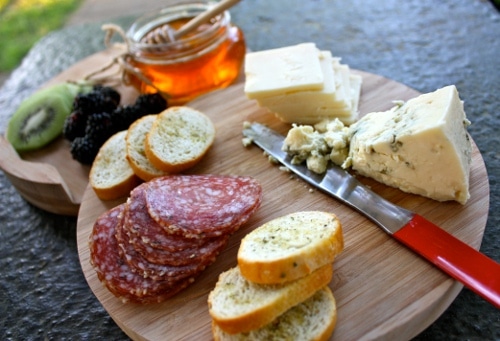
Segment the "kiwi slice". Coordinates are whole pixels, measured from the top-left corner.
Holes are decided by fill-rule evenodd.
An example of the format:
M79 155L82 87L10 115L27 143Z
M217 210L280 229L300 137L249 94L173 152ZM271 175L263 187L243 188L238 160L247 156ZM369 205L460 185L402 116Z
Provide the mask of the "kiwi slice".
M36 92L22 102L9 121L7 129L6 137L17 152L22 152L37 149L44 146L61 134L63 127L65 118L70 114L75 96L80 91L87 91L88 87L84 85L80 85L69 83L61 83L43 89Z

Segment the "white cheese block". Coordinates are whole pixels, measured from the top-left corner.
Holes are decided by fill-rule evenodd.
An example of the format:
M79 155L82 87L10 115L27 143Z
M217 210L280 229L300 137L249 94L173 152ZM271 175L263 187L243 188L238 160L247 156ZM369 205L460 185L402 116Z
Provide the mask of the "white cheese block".
M358 118L358 106L361 87L361 77L357 75L351 75L348 66L337 64L329 51L322 51L321 65L325 80L323 89L319 90L307 90L291 92L280 95L261 97L257 98L259 105L267 108L283 121L288 123L315 124L325 119L330 119L339 118L344 124L351 124Z
M246 78L244 91L249 99L256 99L264 96L281 95L291 91L312 90L321 90L324 85L324 75L320 63L320 52L316 47L314 43L305 43L297 45L262 51L248 53L245 58L245 74Z
M361 87L361 77L357 75L352 75L348 66L340 63L340 58L334 58L330 51L321 51L311 42L298 45L248 54L245 63L245 92L248 98L257 100L261 107L265 107L283 121L289 123L315 124L327 118L329 119L338 118L347 125L352 123L358 118L358 106ZM314 82L321 79L321 83Z
M370 113L351 126L351 135L349 155L349 161L358 173L407 192L424 196L440 201L454 200L465 205L469 197L469 177L472 145L465 126L471 123L467 119L456 87L452 85L410 100L398 107L386 112Z

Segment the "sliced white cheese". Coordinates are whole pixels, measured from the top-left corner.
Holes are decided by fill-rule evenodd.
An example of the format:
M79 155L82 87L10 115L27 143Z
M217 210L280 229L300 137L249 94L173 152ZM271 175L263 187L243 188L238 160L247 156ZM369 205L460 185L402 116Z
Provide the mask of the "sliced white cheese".
M245 75L246 77L244 90L248 98L253 99L259 98L263 96L282 95L291 91L314 90L321 90L324 85L324 75L322 71L320 63L321 53L316 47L314 43L303 43L297 45L267 50L248 53L245 58Z
M331 119L338 118L346 124L350 124L358 118L358 106L361 89L361 77L357 75L352 75L348 66L340 63L340 58L332 56L331 51L321 51L317 49L314 43L304 43L297 45L247 54L245 61L245 72L246 78L244 91L248 98L257 100L260 106L265 107L283 121L288 123L315 124L325 119Z
M318 90L306 90L289 92L278 95L257 97L260 106L268 108L272 112L276 114L282 121L290 123L315 124L325 119L331 119L338 118L346 124L351 124L358 118L358 106L361 87L361 77L357 75L351 75L348 66L339 64L339 58L333 58L330 51L321 51L321 57L320 62L324 78L324 84L322 89Z
M417 194L440 201L455 200L463 204L469 199L469 177L472 145L465 127L469 124L456 88L452 85L407 101L401 106L386 112L370 113L351 126L351 135L349 157L352 168L362 175L369 177L390 186L396 187L406 192Z

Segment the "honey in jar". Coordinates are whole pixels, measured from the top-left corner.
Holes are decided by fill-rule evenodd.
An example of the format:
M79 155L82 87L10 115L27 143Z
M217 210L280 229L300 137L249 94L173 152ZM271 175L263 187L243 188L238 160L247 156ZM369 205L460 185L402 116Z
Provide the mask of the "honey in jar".
M176 39L169 38L163 42L148 42L145 38L159 27L177 30L194 17L209 8L211 2L196 2L170 6L157 13L140 18L132 25L127 34L130 55L129 64L140 72L141 78L135 73L128 73L128 78L131 84L141 93L151 93L160 90L169 95L169 105L181 105L200 95L216 89L227 87L237 78L241 69L246 50L245 41L242 31L231 22L228 10L213 18L207 23L200 25L196 30ZM145 82L142 76L146 78Z

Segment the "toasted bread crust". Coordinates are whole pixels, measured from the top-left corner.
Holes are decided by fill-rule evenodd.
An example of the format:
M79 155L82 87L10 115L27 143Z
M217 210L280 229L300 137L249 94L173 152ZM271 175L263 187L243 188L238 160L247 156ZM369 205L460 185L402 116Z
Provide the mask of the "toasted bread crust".
M138 179L126 158L125 139L126 131L122 131L115 134L108 139L100 149L92 165L89 176L89 182L98 197L102 200L111 200L127 196L133 188L139 184L140 180Z
M241 243L238 254L238 265L243 276L250 281L263 284L277 284L292 281L305 276L325 265L333 262L335 257L343 250L343 234L340 222L334 214L325 212L307 211L305 212L296 212L286 216L280 217L261 226L244 237ZM278 254L273 254L271 249L267 254L268 246L278 239L280 246L284 249ZM302 240L300 235L307 235L311 240ZM296 234L297 238L287 238Z
M194 166L202 159L213 143L215 138L215 127L208 116L194 109L187 107L172 107L159 114L146 138L145 145L145 152L147 157L156 168L169 173L179 173Z
M157 115L147 115L137 120L129 127L126 138L127 158L135 174L144 181L148 181L160 176L168 175L168 173L156 168L145 155L145 141L147 133L148 133L157 117Z
M215 288L210 294L208 300L209 312L214 322L224 331L230 334L243 333L263 327L292 307L306 300L319 290L327 285L331 280L333 273L332 265L328 264L320 268L309 275L298 280L281 285L261 285L249 282L242 277L238 267L229 270L221 274ZM252 305L244 304L239 307L239 298L233 298L239 294L252 296ZM238 290L247 289L246 293L235 293L228 289L228 283L236 285ZM229 302L230 307L225 306L224 302ZM238 312L230 312L230 310L238 310ZM266 295L266 297L259 297L259 295ZM242 288L239 284L243 284Z
M113 186L105 188L101 188L93 187L94 191L99 199L104 200L112 200L120 198L125 197L129 194L131 190L137 186L141 181L135 176L126 179L118 183Z
M247 333L229 334L224 331L212 320L212 334L215 341L232 341L255 340L270 340L279 339L304 340L325 341L329 339L332 334L337 322L337 312L335 299L329 287L326 286L319 290L310 298L296 306L294 306L267 325Z

